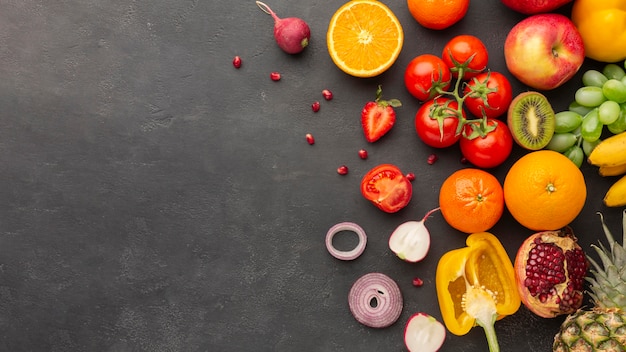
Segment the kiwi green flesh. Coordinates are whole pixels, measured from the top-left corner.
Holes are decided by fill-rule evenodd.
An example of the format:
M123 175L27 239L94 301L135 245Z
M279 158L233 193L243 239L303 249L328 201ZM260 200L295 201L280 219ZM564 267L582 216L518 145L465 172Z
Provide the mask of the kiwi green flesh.
M554 133L556 120L554 111L551 105L547 99L543 94L536 92L525 92L518 95L512 102L508 111L507 124L517 144L526 149L531 150L538 150L543 148L548 144Z

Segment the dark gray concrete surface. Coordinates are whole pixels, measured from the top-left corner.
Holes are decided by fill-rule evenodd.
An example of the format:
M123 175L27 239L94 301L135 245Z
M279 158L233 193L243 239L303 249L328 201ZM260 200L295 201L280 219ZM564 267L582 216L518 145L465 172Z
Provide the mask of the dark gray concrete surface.
M410 315L420 310L441 318L435 294L434 271L440 254L464 245L465 236L451 229L437 213L428 222L434 242L425 261L410 265L395 258L386 245L388 236L401 222L417 219L437 204L438 189L444 177L461 166L458 148L436 151L440 160L430 167L425 161L432 150L418 140L411 121L420 104L405 91L402 74L410 59L422 53L439 54L445 42L455 34L472 33L485 41L490 52L490 69L506 73L502 50L506 33L522 16L505 8L499 1L473 1L464 20L444 32L423 29L411 18L404 1L386 1L400 19L406 36L402 54L392 68L377 78L359 79L344 74L333 65L326 50L325 35L329 18L344 1L267 1L281 17L298 16L309 22L312 32L311 46L298 56L285 55L274 43L271 18L259 10L253 1L141 0L79 1L22 0L1 2L0 14L0 351L403 351L403 326ZM362 326L349 314L347 292L358 276L375 271L390 275L399 285L406 301L398 323L380 331ZM359 193L359 180L368 169L382 162L394 163L407 172L415 172L414 197L408 207L395 215L385 214L366 202ZM503 351L549 351L552 339L562 319L540 319L523 309L495 325ZM583 166L590 194L584 210L572 225L586 248L601 235L596 211L605 211L609 225L619 231L622 209L606 209L600 200L613 179L601 179L590 165ZM370 145L363 138L359 122L360 110L366 101L373 99L377 84L383 84L385 97L402 99L395 128L380 141ZM327 253L323 242L327 230L338 221L357 221L370 236L364 255L354 262L340 262ZM492 231L499 236L511 256L529 233L506 213ZM483 329L477 328L462 338L449 334L442 351L486 351ZM558 111L566 108L580 82L580 73L572 82L547 94ZM502 181L511 162L525 152L516 147L511 160L492 172ZM324 102L320 93L325 87L333 91L336 99ZM351 172L342 178L334 170L345 163ZM244 65L237 71L230 62L238 54ZM283 73L280 83L268 79L271 71ZM312 132L317 144L309 147L303 136ZM422 288L411 286L415 275L426 281ZM321 100L321 110L314 115L309 104ZM357 152L364 147L371 158L360 161ZM528 89L513 79L515 93ZM589 61L584 67L601 67Z

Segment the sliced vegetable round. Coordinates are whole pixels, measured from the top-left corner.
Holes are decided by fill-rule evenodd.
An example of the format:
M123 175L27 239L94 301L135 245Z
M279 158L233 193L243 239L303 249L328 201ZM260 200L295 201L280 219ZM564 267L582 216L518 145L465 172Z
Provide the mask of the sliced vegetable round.
M387 327L396 322L400 315L403 308L403 300L401 292L396 282L384 274L380 273L369 273L358 279L353 285L349 293L349 304L350 310L357 321L369 327L376 328L382 328Z
M328 252L334 257L341 260L353 260L359 257L365 249L367 241L367 237L365 231L358 224L351 222L342 222L333 226L328 230L325 241ZM343 251L336 249L333 245L333 239L335 235L342 231L350 231L357 234L359 241L356 247L349 251Z

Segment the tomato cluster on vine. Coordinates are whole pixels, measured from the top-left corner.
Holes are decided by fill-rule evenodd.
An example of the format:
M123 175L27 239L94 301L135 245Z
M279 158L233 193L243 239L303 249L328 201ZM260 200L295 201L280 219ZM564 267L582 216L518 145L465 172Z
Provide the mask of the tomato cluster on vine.
M464 157L478 168L493 168L504 162L512 152L513 140L510 131L504 121L498 119L506 113L513 98L511 85L507 77L501 73L487 69L489 55L485 45L479 38L469 35L460 35L453 38L444 46L441 56L430 54L423 54L416 57L408 64L404 76L405 85L410 94L423 103L417 112L415 118L415 126L417 134L424 143L435 148L446 148L458 144Z

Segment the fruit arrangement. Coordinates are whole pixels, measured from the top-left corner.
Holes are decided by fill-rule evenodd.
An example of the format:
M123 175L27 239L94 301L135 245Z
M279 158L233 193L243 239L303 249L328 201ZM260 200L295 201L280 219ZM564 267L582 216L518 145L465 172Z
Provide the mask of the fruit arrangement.
M466 247L449 250L439 258L435 279L441 325L433 312L415 312L405 324L404 342L409 351L437 351L446 341L446 331L461 337L477 325L484 328L490 352L501 350L495 332L496 322L514 314L523 306L538 317L547 318L569 315L554 340L553 351L593 350L600 351L624 350L626 343L624 308L626 301L626 253L601 220L609 246L593 246L601 264L586 254L570 227L587 203L587 184L580 167L597 167L600 175L608 177L626 175L626 72L620 47L598 49L589 35L589 21L602 24L601 18L587 19L581 11L594 6L587 0L574 0L572 19L562 14L549 13L572 0L538 2L522 0L501 0L505 7L529 15L510 29L503 46L508 73L530 89L515 94L506 73L489 70L489 51L479 37L467 34L457 35L446 42L441 53L418 53L403 69L403 87L420 104L413 120L416 135L424 148L440 149L458 147L464 159L458 170L440 179L438 205L419 220L403 222L389 231L388 246L399 260L416 264L428 256L432 240L425 220L439 213L451 230L466 235ZM403 49L404 33L398 17L382 2L370 0L351 0L337 9L329 20L326 41L329 56L338 69L352 78L376 78L393 66ZM406 300L391 277L375 272L360 277L349 292L349 309L357 321L371 328L387 328L398 320ZM406 173L392 163L379 163L361 176L359 185L362 198L386 214L400 213L414 200L416 174ZM360 127L367 144L380 143L396 124L398 108L402 106L398 99L383 100L381 84L377 86L375 99L366 99L360 114ZM421 26L436 31L451 27L463 19L470 5L468 0L442 1L408 0L406 9ZM358 224L345 222L331 227L325 240L330 255L343 261L354 260L365 251L366 233ZM610 57L615 62L605 62L600 70L590 69L582 74L582 83L567 110L555 112L547 93L570 81L582 66L587 49L591 59ZM532 234L522 242L513 261L494 233L489 233L506 213ZM626 206L626 176L622 176L607 192L603 205L613 207ZM352 251L340 251L332 246L332 237L342 230L357 232L360 244ZM275 29L276 41L286 53L300 52L308 44L311 32L297 32L298 41L285 45ZM588 281L595 308L582 311ZM503 183L489 171L499 167L508 167ZM280 20L264 3L256 3L275 19L277 28ZM524 154L516 160L509 159L515 146ZM336 173L348 176L348 166L341 164ZM369 158L366 149L358 150L360 160ZM313 147L316 139L308 132L306 142ZM326 88L322 96L328 101L334 96ZM439 159L432 153L427 162L432 165ZM320 101L312 104L313 112L320 111ZM416 277L414 286L424 286L424 281ZM625 5L615 4L612 8L616 13Z

